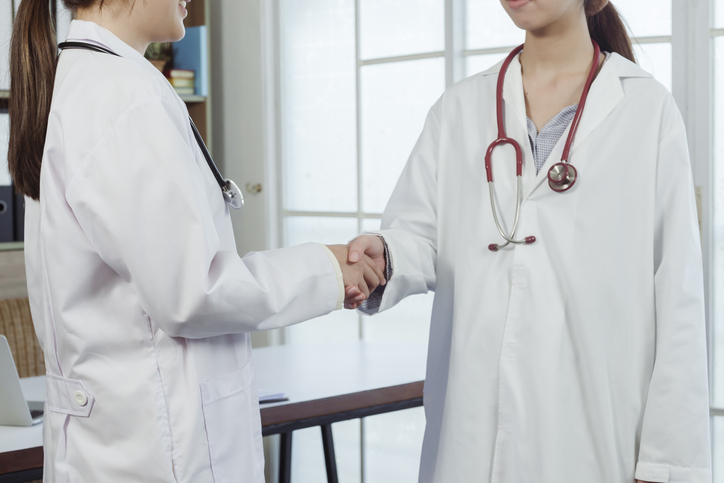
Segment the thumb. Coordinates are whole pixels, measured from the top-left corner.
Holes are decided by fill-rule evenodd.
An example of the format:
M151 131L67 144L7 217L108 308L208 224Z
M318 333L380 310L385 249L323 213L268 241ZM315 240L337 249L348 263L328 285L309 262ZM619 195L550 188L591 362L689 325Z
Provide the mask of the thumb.
M365 235L361 235L352 241L348 244L349 249L348 258L349 263L355 263L359 261L367 249L370 248L371 244L369 237Z

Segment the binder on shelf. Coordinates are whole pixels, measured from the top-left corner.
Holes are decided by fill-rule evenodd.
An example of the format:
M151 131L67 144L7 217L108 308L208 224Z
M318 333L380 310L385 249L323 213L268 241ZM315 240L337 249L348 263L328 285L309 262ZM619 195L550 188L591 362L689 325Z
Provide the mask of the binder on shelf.
M14 193L14 241L20 242L24 241L24 221L25 203L25 199L23 195L18 193Z
M0 112L0 242L10 242L14 241L14 203L13 188L8 166L9 124L9 114Z
M208 96L208 63L207 34L206 25L191 27L186 28L186 33L184 38L174 44L173 51L173 59L174 69L191 70L195 71L195 95L202 96Z
M9 70L9 59L10 41L13 22L13 4L12 0L0 0L0 90L9 90L10 79Z
M11 242L15 241L14 232L14 206L13 185L7 185L5 186L0 186L0 243L5 242Z

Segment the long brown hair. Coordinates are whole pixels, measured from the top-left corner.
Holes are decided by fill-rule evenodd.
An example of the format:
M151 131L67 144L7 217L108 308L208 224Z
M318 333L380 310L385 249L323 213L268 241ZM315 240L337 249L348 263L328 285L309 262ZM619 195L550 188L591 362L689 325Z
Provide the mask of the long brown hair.
M600 6L604 0L584 0L584 6L586 14L589 31L592 39L598 43L602 51L615 52L633 62L636 62L631 42L622 19L616 9L610 1L601 9Z
M52 96L56 67L57 47L54 24L51 12L51 0L23 0L20 5L14 22L10 50L10 96L9 103L10 125L10 138L8 158L9 170L17 191L37 201L40 196L40 172ZM64 0L65 7L73 11L81 7L89 7L98 1L102 4L104 0Z

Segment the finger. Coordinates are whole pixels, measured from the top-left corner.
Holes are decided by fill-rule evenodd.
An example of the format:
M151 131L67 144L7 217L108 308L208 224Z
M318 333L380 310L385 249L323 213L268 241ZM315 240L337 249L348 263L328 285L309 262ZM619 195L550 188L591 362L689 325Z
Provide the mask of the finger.
M377 274L374 270L371 265L365 264L363 277L369 288L373 292L380 283L380 279Z
M365 260L369 266L373 269L379 278L381 286L386 284L386 279L384 270L379 265L376 261L366 256L365 255Z
M372 241L370 236L366 235L361 235L348 244L349 249L348 258L349 263L355 263L359 261L364 253L372 246Z
M353 285L352 285L345 287L345 294L346 298L353 298L361 293L358 287Z
M370 291L370 290L363 276L361 280L360 280L358 285L360 290L364 296L364 300L365 300L369 297Z

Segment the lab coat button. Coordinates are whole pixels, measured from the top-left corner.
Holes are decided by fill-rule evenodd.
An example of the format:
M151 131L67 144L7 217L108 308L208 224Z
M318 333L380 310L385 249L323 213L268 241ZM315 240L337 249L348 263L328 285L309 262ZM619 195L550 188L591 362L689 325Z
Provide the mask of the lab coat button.
M86 405L88 401L88 399L85 393L81 391L76 391L73 396L76 403L78 405L82 407Z

